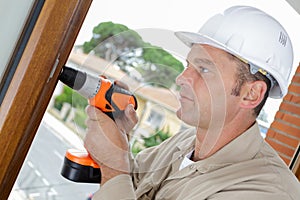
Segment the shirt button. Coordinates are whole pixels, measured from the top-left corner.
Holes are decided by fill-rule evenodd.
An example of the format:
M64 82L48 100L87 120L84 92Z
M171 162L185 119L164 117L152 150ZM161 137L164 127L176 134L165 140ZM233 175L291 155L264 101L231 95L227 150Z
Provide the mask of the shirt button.
M195 167L195 165L190 165L190 169L194 169Z
M202 173L204 173L208 171L208 168L206 167L203 167L199 168L199 171Z

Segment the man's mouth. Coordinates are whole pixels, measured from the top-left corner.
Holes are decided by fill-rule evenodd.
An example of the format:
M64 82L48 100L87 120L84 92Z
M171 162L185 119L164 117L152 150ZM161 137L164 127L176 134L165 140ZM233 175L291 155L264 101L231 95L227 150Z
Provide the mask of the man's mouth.
M184 100L193 101L193 98L190 97L182 93L180 93L179 96L179 100Z

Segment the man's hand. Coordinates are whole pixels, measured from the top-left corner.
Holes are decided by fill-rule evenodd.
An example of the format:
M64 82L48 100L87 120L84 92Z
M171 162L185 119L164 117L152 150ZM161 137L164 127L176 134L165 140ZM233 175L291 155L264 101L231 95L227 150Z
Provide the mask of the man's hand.
M127 135L137 122L137 116L135 111L132 105L128 105L125 110L123 114L116 119L116 123L100 110L92 106L88 106L86 110L88 117L86 124L87 124L87 132L84 143L85 147L88 151L93 159L95 161L101 166L102 178L101 184L104 184L108 180L118 175L123 174L128 174L130 169L129 162L129 148L128 139Z

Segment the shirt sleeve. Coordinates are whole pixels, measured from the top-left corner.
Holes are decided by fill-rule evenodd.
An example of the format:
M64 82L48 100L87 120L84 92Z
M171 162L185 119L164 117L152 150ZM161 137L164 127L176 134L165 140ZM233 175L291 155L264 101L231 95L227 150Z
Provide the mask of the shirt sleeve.
M122 199L127 200L132 200L136 199L133 185L131 176L123 174L115 177L106 182L103 186L100 186L100 189L94 194L93 199L94 200L108 200L106 199L113 200L118 200Z

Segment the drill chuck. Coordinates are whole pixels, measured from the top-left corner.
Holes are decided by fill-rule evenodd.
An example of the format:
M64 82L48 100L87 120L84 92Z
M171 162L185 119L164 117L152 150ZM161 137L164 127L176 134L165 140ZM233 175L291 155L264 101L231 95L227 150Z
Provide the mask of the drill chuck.
M63 82L65 84L71 88L75 90L79 90L83 86L85 82L87 77L86 73L79 71L69 67L64 66L62 70L62 71L59 76L59 80Z
M75 90L84 97L88 99L90 99L94 97L98 92L100 88L101 84L101 78L96 76L91 75L81 71L65 66L64 66L62 71L58 79L71 88Z

